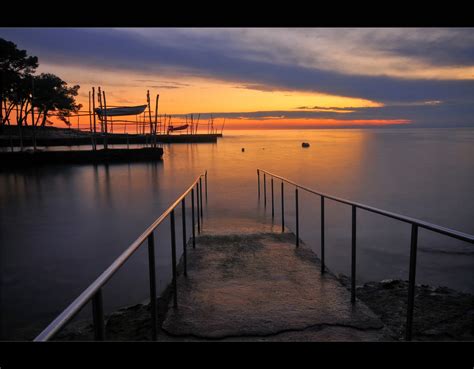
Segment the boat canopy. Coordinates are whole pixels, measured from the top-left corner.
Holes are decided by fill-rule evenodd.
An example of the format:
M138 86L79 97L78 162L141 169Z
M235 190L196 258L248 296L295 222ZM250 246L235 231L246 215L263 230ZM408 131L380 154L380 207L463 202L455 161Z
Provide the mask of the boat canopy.
M103 109L98 108L96 109L96 113L101 117L106 113L107 117L114 116L121 116L136 115L140 114L144 112L147 106L148 105L139 105L141 106L122 107L118 107Z

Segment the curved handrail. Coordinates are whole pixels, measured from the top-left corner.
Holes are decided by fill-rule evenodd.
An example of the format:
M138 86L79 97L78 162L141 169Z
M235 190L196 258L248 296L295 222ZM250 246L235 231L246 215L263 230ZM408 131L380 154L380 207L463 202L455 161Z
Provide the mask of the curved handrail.
M286 178L258 168L257 170L279 179L295 186L296 187L311 193L342 203L349 205L375 213L379 214L411 224L414 224L423 228L461 240L470 243L474 243L474 235L451 229L424 221L399 214L387 211L363 204L323 193L298 184Z
M320 192L298 184L286 178L261 169L257 169L258 183L258 196L260 200L260 170L264 175L264 203L266 206L266 173L271 177L272 209L272 218L274 214L273 187L273 178L281 179L281 192L282 232L284 231L284 205L283 182L288 183L296 187L295 192L296 224L296 247L299 247L299 224L298 201L298 188L321 197L321 273L325 272L324 255L324 199L327 198L348 205L352 207L352 226L351 249L351 303L355 303L356 299L356 269L357 219L356 212L357 208L378 214L411 224L410 258L409 271L409 279L407 309L407 318L405 334L406 340L411 340L415 295L416 264L417 254L418 228L420 227L470 243L474 243L474 236L469 234L433 224L428 222L387 211Z
M148 237L166 218L193 189L198 183L202 177L207 177L207 170L204 174L200 174L188 188L143 232L120 256L116 258L112 264L97 278L64 310L33 340L36 341L46 341L50 339L68 323L99 291L107 282L134 253L144 242Z

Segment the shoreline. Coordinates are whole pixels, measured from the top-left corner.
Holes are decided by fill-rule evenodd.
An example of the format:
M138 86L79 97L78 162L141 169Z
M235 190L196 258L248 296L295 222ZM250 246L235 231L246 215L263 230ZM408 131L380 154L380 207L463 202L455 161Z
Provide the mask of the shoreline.
M79 130L71 128L44 127L42 128L36 128L36 147L64 146L74 146L83 145L92 146L93 138L97 145L103 145L105 140L111 145L114 144L149 144L155 142L155 137L149 134L109 133L106 136L98 132L95 136L89 132ZM22 128L22 140L20 138L17 126L4 126L0 136L0 147L9 148L14 147L19 148L22 141L24 147L33 147L34 143L33 136L33 128L29 126ZM164 134L156 135L156 143L215 143L219 137L223 137L222 133L209 133L187 134L184 133L180 134Z
M0 162L6 168L19 168L28 167L36 165L57 164L86 164L90 163L94 164L107 163L133 162L154 161L162 160L163 152L163 148L159 147L153 148L114 149L81 150L47 151L39 150L35 151L29 150L13 152L0 152Z
M415 291L415 300L413 324L413 341L474 341L474 295L462 292L446 287L417 284ZM377 282L369 282L356 286L356 297L365 303L383 322L395 334L394 339L403 341L405 334L408 288L408 280L387 279ZM351 283L351 278L339 273L338 278L350 291Z
M474 295L464 293L445 287L437 287L425 285L416 285L415 313L413 327L413 341L474 341L474 328L472 324L474 316ZM383 322L389 333L389 339L395 341L404 341L404 331L406 315L406 300L408 282L401 280L384 280L377 282L369 282L357 287L357 298L366 304ZM150 341L150 303L139 303L116 309L105 316L106 340L113 341ZM157 325L158 333L157 341L196 341L193 337L182 337L169 335L162 328L162 323L166 315L172 294L170 284L157 299L158 319ZM93 340L93 327L91 322L83 320L71 324L58 334L54 341L86 341ZM340 273L336 278L346 287L350 290L350 279Z

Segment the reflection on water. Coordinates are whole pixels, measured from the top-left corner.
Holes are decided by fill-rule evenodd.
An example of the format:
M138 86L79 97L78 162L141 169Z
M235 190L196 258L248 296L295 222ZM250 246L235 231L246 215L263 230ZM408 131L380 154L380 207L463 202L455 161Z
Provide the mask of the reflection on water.
M422 219L469 233L474 233L474 130L470 129L372 129L368 130L329 130L229 132L215 144L165 144L163 162L103 165L51 166L0 174L0 244L1 327L3 339L31 338L63 309L119 255L187 186L198 174L207 169L209 174L209 198L205 216L220 219L250 218L263 222L271 222L270 206L257 203L257 168L266 169L321 191ZM389 278L408 278L409 225L359 210L358 215L358 278L359 282ZM471 246L420 229L417 282L437 284L474 292L473 272L474 256ZM105 310L147 300L148 288L147 254L145 249L137 252L104 289ZM350 207L326 201L326 263L335 273L350 273ZM318 197L300 191L300 237L318 253L320 234L320 210ZM171 275L170 256L169 222L165 221L155 234L158 287L163 289ZM294 229L294 190L285 185L286 224ZM280 183L275 181L275 223L280 224ZM177 228L177 246L181 248L181 229ZM90 306L83 310L82 317L90 317ZM311 143L311 148L301 149L303 140ZM175 215L181 219L180 207ZM270 196L270 181L266 188ZM189 210L187 224L191 223Z

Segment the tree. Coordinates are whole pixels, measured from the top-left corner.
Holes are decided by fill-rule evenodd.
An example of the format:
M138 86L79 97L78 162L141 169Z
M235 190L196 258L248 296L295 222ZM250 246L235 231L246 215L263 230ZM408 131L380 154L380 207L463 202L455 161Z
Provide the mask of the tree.
M73 113L77 113L83 105L76 103L75 98L78 94L80 86L76 85L72 87L68 87L66 82L57 76L49 73L43 73L34 77L33 106L37 109L38 113L34 125L40 125L42 128L47 123L53 124L49 119L52 115L53 111L60 120L69 125L68 117Z
M34 76L38 63L38 58L34 56L28 56L26 50L19 50L14 43L0 38L0 103L2 108L0 115L0 128L6 123L10 124L9 117L12 111L16 109L17 124L21 132L21 127L28 124L28 116L34 116L34 123L32 120L33 134L38 125L43 127L48 123L52 124L51 118L53 114L68 125L71 113L77 113L83 105L76 103L75 98L78 94L79 84L69 88L66 82L56 75L48 73L43 73L38 76Z
M16 44L7 40L0 38L0 102L1 106L0 113L0 124L3 125L7 122L9 123L9 117L12 110L16 107L20 106L19 112L20 116L19 121L20 126L27 109L30 90L27 86L27 81L31 81L32 75L38 66L38 58L35 56L28 56L26 50L22 50L18 49Z

